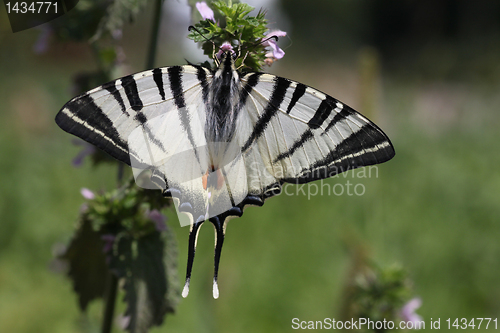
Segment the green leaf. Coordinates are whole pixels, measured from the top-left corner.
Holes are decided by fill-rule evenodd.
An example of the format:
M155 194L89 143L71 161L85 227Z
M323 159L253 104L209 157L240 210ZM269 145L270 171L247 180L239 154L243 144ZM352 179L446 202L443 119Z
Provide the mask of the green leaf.
M118 237L110 264L110 268L120 277L124 279L125 299L127 306L125 314L129 319L126 329L133 333L145 333L153 326L162 325L165 314L174 312L179 293L178 282L172 283L173 279L177 280L176 271L177 250L171 239L165 234L156 231L137 239L126 233L121 233ZM167 230L167 234L171 231Z
M60 259L68 262L69 266L68 276L73 282L73 287L78 296L79 304L82 311L85 311L90 301L97 298L103 297L104 291L107 268L103 248L104 244L101 238L101 234L93 230L91 222L87 219L83 219L78 228L65 253L60 256Z
M265 47L260 43L267 29L267 22L264 11L259 11L255 18L248 15L255 8L243 3L237 3L217 1L210 4L211 7L215 9L215 15L222 18L217 20L218 25L209 20L203 20L195 24L198 31L192 30L187 37L197 42L202 43L202 47L204 54L212 58L213 52L213 47L212 42L220 46L223 42L227 41L231 43L234 49L240 49L251 52L243 64L244 70L260 71L266 60L266 52ZM242 59L236 66L240 67ZM199 34L205 35L206 39ZM205 40L210 38L210 41Z

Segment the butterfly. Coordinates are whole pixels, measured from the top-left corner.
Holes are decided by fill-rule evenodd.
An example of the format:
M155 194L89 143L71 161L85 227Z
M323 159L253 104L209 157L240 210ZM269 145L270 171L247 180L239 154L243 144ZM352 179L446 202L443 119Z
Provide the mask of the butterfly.
M280 193L284 183L301 184L330 177L347 170L388 161L395 155L393 145L383 131L368 119L337 99L306 85L285 78L258 72L243 73L235 67L236 54L225 50L216 61L218 66L215 71L195 64L158 68L119 78L80 95L67 102L56 116L56 122L63 130L83 139L137 170L149 172L149 186L161 188L165 196L173 198L178 211L187 216L190 227L186 280L182 295L188 295L198 232L204 221L208 220L214 225L216 234L213 284L213 296L218 299L219 293L217 280L220 257L227 222L230 218L242 216L245 205L263 206L265 200Z

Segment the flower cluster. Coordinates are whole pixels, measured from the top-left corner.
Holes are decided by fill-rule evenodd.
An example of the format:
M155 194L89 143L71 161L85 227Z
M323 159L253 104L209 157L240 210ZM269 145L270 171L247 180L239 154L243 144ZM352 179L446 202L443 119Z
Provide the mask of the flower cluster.
M286 36L286 32L280 30L270 31L268 30L264 12L260 11L255 17L249 15L254 8L244 3L232 4L230 0L228 4L221 1L216 1L211 4L216 11L215 13L205 2L197 2L196 7L202 17L201 21L194 25L195 29L191 30L188 37L196 42L202 43L202 47L206 55L212 58L219 57L223 52L230 51L237 55L236 66L238 67L242 65L245 69L259 72L264 64L270 64L275 60L283 58L285 52L278 46L277 42L278 38ZM218 46L219 50L214 50L214 45ZM221 17L217 21L216 17Z
M422 305L422 300L417 297L410 297L412 293L412 283L406 271L398 265L394 265L387 267L382 267L378 265L373 261L367 261L357 267L350 280L348 289L349 291L345 310L348 318L368 318L373 321L405 321L410 328L419 329L423 318L415 312ZM364 328L363 332L371 332L374 330Z
M167 206L169 203L152 191L147 191L136 187L133 179L124 186L115 190L101 194L97 194L86 188L82 188L80 192L87 201L82 212L92 223L95 230L99 230L105 233L109 229L116 229L125 230L129 233L138 236L149 233L155 230L160 232L166 230L165 217L160 213L161 209Z

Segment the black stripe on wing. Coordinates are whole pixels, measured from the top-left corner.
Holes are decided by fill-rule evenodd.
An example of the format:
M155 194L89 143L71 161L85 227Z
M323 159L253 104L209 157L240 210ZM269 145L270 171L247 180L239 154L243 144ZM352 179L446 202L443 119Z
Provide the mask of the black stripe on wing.
M110 119L88 94L83 94L66 103L57 115L55 120L58 126L68 133L75 135L98 147L115 158L130 165L130 160L127 143L120 136Z
M155 133L153 133L150 127L146 123L148 120L144 113L139 111L135 116L134 119L140 124L147 136L149 140L159 148L161 149L163 153L167 153L167 150L163 145L161 141L156 137Z
M297 178L283 179L283 181L291 183L305 183L316 180L328 178L347 171L361 167L382 163L391 159L395 154L392 144L385 134L377 127L373 124L362 126L359 131L354 133L336 146L334 150L330 151L326 157L321 160L317 161L311 166L300 171Z
M326 94L326 98L322 100L321 104L320 105L316 111L313 117L309 120L308 125L311 129L316 129L322 126L323 122L328 118L332 111L336 106L337 101L333 98L327 95Z
M194 65L194 66L197 70L197 78L200 82L202 87L202 97L205 104L208 102L209 92L209 85L208 83L206 69L200 66Z
M307 86L303 84L299 83L298 83L293 93L292 98L287 108L286 114L290 114L291 111L296 104L299 99L305 94Z
M181 109L185 107L185 102L182 81L182 74L183 70L181 66L174 66L168 68L168 74L170 85L171 92L174 99L174 102L178 109Z
M236 110L235 117L236 118L237 118L240 111L245 105L248 97L254 87L258 84L259 80L259 77L263 74L259 73L254 73L249 76L249 77L246 83L240 92L239 99L239 103Z
M266 106L263 111L263 113L257 121L254 127L253 131L242 148L242 151L246 151L254 142L262 136L269 123L279 110L280 106L284 99L287 90L291 83L291 81L287 79L280 77L275 77L273 90L270 98Z
M165 93L163 79L163 73L161 69L162 68L157 68L153 69L153 78L156 84L161 97L163 101L166 98Z
M130 115L127 111L122 97L120 93L116 87L116 81L112 81L102 85L103 90L104 89L105 89L112 94L112 95L118 103L119 104L123 114L125 114L128 118Z
M282 153L276 157L273 163L276 163L283 160L284 159L292 156L299 148L303 147L305 143L312 139L313 139L314 135L311 130L312 129L307 129L301 136L287 151Z
M341 106L342 106L342 110L336 114L333 118L329 123L322 134L320 135L325 135L328 131L338 123L354 113L354 111L341 103L337 103Z
M133 76L134 75L129 75L122 78L121 79L121 83L124 89L130 105L133 110L136 111L140 111L143 107L143 103L141 99L140 98L138 90L136 81Z
M198 156L196 143L195 143L188 113L186 107L183 88L182 78L183 68L179 66L168 67L168 75L170 83L170 87L175 104L177 108L179 117L181 121L181 125L185 131L187 135L193 149L196 157L199 163L199 156Z

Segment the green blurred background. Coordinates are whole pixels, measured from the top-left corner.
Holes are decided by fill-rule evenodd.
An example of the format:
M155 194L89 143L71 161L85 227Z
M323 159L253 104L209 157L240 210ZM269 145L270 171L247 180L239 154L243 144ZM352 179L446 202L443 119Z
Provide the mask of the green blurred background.
M292 319L321 320L339 315L343 292L353 260L350 249L361 246L382 266L398 263L406 268L424 305L417 311L426 320L441 318L441 326L447 318L499 317L500 313L500 180L498 143L500 139L500 3L496 0L420 0L333 0L313 1L285 0L273 2L248 2L256 7L270 7L271 26L288 31L288 36L280 41L287 55L266 71L311 85L347 103L376 122L390 137L396 149L396 158L378 167L378 177L362 178L351 175L329 180L327 184L363 184L365 195L280 196L267 201L263 208L248 208L243 217L229 222L221 261L219 300L212 300L213 228L202 227L189 297L180 301L176 314L167 317L165 324L151 332L291 332ZM92 55L86 43L50 44L43 55L32 51L42 30L32 29L12 34L4 7L0 5L0 332L99 332L102 302L93 302L86 316L79 314L76 297L69 280L51 269L52 251L71 237L82 200L79 188L108 189L115 187L115 167L92 168L88 163L77 170L70 161L81 149L71 144L71 136L62 132L52 120L63 104L73 96L71 78L78 72L96 70ZM202 59L185 40L190 13L183 1L166 0L156 66L168 66ZM150 3L135 22L124 28L122 42L128 73L144 70L153 7ZM179 276L183 278L186 264L188 228L181 228L173 211L169 211L169 225L175 230L179 247Z

